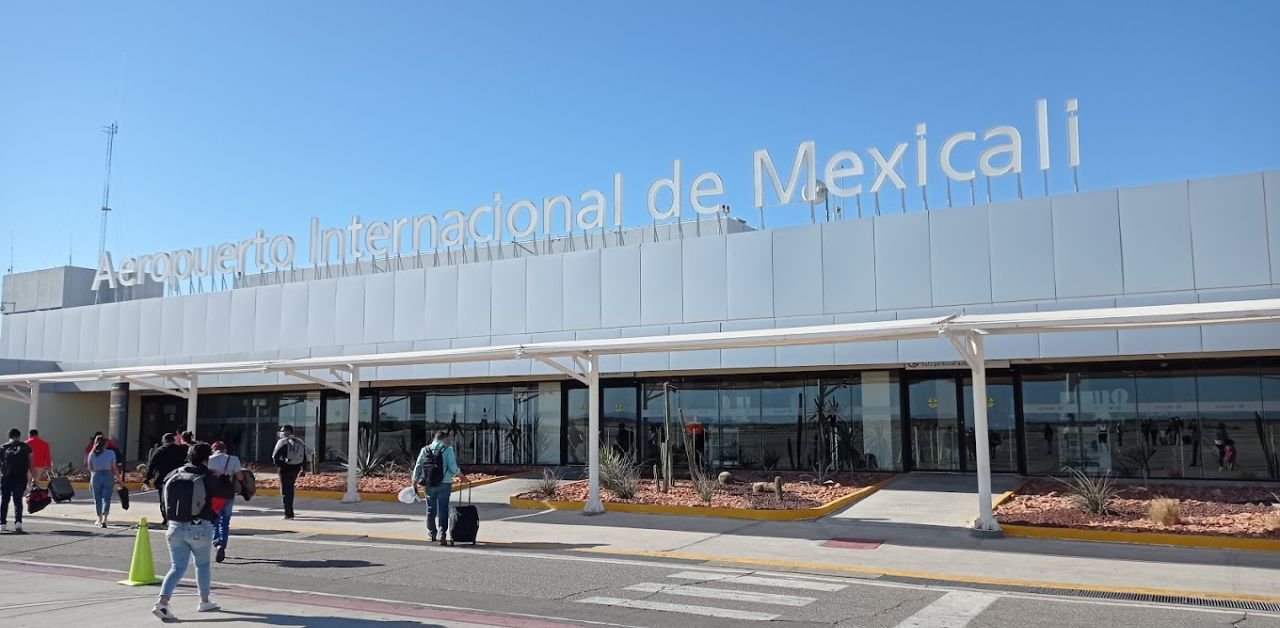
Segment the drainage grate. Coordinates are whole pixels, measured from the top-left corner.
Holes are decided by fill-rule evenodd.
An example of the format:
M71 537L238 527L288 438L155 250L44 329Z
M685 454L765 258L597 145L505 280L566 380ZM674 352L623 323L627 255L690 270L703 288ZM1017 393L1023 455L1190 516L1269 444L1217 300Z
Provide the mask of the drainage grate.
M1144 602L1172 605L1180 605L1250 611L1280 612L1280 603L1258 601L1136 593L1117 591L1105 591L1065 588L1023 586L988 583L962 583L965 588L996 591L1095 599ZM893 576L885 575L880 580L908 584L955 587L958 583L921 578Z

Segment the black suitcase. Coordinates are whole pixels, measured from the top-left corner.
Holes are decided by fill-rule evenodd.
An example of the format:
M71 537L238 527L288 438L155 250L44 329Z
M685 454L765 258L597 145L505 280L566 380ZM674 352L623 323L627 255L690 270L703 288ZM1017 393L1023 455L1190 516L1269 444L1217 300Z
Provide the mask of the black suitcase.
M48 483L48 489L52 498L55 503L61 503L69 501L75 496L75 492L69 480L65 477L52 477Z
M477 507L471 504L470 487L467 496L467 504L454 506L451 511L449 529L451 537L450 546L458 542L469 543L475 546L479 527L479 517Z

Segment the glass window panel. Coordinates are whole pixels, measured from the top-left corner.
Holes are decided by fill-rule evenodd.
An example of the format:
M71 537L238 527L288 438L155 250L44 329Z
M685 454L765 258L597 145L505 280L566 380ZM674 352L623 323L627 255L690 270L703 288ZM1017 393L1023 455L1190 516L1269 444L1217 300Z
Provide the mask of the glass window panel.
M891 371L865 371L860 374L858 385L851 389L849 415L854 424L853 441L860 451L855 451L854 465L856 469L879 470L898 470L902 469L901 417L900 388L897 374Z
M1016 472L1018 468L1017 459L1016 416L1013 379L1006 375L988 376L986 405L988 428L988 442L990 453L991 469L996 472ZM967 470L976 471L976 433L974 429L973 393L971 381L966 377L964 389L964 409L966 442Z
M1203 477L1224 478L1256 478L1267 477L1276 471L1274 461L1269 465L1268 458L1274 456L1274 429L1269 429L1263 415L1264 410L1261 372L1254 368L1236 369L1201 370L1198 379L1199 407L1201 436L1207 459L1200 467Z

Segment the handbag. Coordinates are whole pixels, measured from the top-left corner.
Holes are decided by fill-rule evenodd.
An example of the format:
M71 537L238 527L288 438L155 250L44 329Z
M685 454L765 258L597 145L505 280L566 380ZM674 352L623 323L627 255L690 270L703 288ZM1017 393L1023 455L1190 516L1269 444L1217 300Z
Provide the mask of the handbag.
M117 495L120 501L122 509L128 510L130 505L128 488L122 484L119 487L117 491Z
M27 509L29 513L34 514L42 510L52 502L49 491L45 488L40 488L37 484L33 483L27 495Z

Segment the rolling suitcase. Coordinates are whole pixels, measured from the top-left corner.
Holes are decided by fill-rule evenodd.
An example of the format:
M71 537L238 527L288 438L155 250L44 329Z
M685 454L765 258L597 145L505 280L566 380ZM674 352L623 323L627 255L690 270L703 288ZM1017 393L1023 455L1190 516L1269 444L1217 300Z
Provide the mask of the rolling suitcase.
M450 514L450 521L449 530L451 537L450 546L458 542L469 543L475 546L479 527L479 519L477 507L471 504L470 488L468 488L467 497L467 504L454 506Z
M52 498L55 503L61 503L69 501L75 496L75 492L69 480L65 477L52 477L48 483L48 489Z

